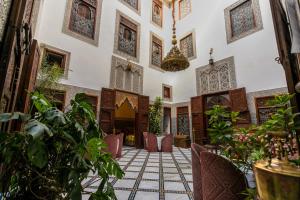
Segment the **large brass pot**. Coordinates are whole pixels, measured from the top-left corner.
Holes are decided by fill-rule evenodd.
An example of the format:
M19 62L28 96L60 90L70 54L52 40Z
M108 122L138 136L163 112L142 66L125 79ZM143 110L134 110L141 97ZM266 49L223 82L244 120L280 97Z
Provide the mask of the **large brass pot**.
M287 161L280 161L276 159L272 159L271 166L268 165L268 161L259 161L254 165L254 169L257 187L258 192L261 200L300 200L300 168L292 164Z

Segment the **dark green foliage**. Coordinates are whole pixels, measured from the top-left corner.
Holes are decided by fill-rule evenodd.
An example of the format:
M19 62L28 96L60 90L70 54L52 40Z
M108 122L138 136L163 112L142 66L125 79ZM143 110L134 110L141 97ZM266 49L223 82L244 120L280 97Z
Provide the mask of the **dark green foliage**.
M18 120L23 121L24 125L21 131L12 133L0 133L0 157L2 170L0 170L0 192L6 196L9 194L11 199L65 199L80 200L84 193L81 183L88 175L90 171L97 173L102 180L96 192L89 198L102 200L111 199L116 199L112 185L108 181L110 176L114 176L118 178L122 178L124 174L117 163L112 159L111 155L102 151L106 146L101 137L101 132L90 105L83 101L84 97L83 94L78 94L71 102L70 108L64 113L51 105L51 104L42 94L35 92L32 96L33 104L37 111L34 117L29 116L21 113L5 114L0 114L0 122L8 122L11 120Z
M160 97L156 97L154 104L155 105L150 106L149 113L149 132L160 135L161 134L162 112L162 99Z

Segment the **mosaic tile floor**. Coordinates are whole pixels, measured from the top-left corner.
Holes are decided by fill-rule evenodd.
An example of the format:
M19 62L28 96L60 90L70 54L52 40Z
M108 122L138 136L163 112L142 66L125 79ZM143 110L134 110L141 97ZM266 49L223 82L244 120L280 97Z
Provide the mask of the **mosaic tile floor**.
M123 157L117 161L125 172L125 176L122 180L110 179L115 189L118 200L186 200L193 199L192 186L191 154L190 149L183 149L174 147L174 153L149 153L144 150L128 148L125 147L123 151ZM87 191L95 191L96 187L99 183L99 178L96 176L90 176L88 180L83 184ZM83 197L83 199L88 199L88 197Z

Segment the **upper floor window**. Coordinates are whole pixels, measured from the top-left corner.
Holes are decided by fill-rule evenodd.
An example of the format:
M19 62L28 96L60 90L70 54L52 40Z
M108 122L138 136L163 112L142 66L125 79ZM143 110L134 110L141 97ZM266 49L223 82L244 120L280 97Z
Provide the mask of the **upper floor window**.
M227 39L228 43L230 43L237 40L247 36L262 29L263 27L261 14L258 0L240 0L232 5L225 9L225 15L226 25Z
M163 21L163 11L162 2L159 0L153 0L152 3L152 22L157 25L161 27L162 27Z
M181 19L185 17L186 16L191 13L191 0L179 0L179 19Z
M119 0L131 9L139 14L140 14L140 9L141 3L140 5L140 0Z
M115 34L114 53L124 57L124 58L138 62L139 62L139 49L140 31L140 27L139 23L138 23L129 17L119 11L117 11L116 24Z
M189 33L180 40L180 48L183 54L190 60L196 58L196 52L195 39L194 32L190 32L192 33Z
M72 36L87 42L97 45L99 37L100 17L100 13L102 2L102 0L68 0L68 4L67 6L65 19L63 31L64 32Z

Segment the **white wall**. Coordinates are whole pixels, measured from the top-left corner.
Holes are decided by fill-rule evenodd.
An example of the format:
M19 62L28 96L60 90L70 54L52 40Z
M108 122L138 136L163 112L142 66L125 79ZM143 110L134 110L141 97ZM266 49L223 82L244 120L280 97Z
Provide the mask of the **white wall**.
M171 20L164 20L163 27L168 27L168 29L162 29L156 26L151 23L151 1L141 0L141 17L118 0L103 0L100 29L100 33L99 46L97 47L62 33L63 23L67 0L42 0L40 15L36 37L40 43L45 43L52 46L71 52L69 79L62 81L63 83L76 86L99 90L103 87L109 87L111 66L111 60L113 53L116 13L116 8L141 24L140 63L137 63L144 67L144 94L150 96L152 100L157 96L161 96L162 92L162 83L173 85L177 79L170 74L162 73L149 67L150 35L151 31L163 38L167 38L165 44L166 52L170 47L171 30L169 29ZM166 19L170 19L171 11L164 5L164 15Z
M149 67L149 54L150 30L165 39L165 54L170 49L171 29L172 24L171 17L171 10L164 6L164 22L163 29L158 28L150 23L151 19L151 0L141 0L141 17L118 0L103 0L100 29L99 48L62 33L63 24L66 5L67 0L42 0L41 10L36 37L40 43L44 43L71 52L71 57L69 79L62 83L99 90L103 87L109 87L109 83L114 41L116 10L117 9L139 22L141 25L140 65L144 67L144 94L150 96L152 100L157 96L161 96L162 92L162 83L168 84L173 86L174 103L189 101L190 97L196 96L196 81L195 68L208 64L209 55L208 52L211 47L215 49L214 60L219 60L227 57L234 56L235 60L237 81L238 87L246 87L248 92L284 87L286 86L284 72L281 66L275 63L274 58L278 56L269 3L267 0L260 0L264 29L254 34L242 39L228 45L226 39L224 13L224 9L237 0L192 0L192 13L183 19L177 22L177 32L179 37L194 29L196 33L196 37L197 59L191 61L191 66L188 70L177 73L162 73Z
M177 73L178 81L175 87L175 102L187 101L192 96L196 96L196 83L195 68L208 64L209 56L209 49L214 47L214 56L215 60L223 59L232 56L235 58L236 73L237 83L238 87L246 87L247 92L251 92L276 88L286 87L284 72L283 68L274 61L278 54L275 37L270 7L268 0L260 0L260 5L264 29L249 36L227 45L224 14L224 9L237 1L237 0L192 0L192 13L181 20L177 21L177 32L179 37L194 29L196 33L196 39L197 59L192 61L189 69L184 72Z

